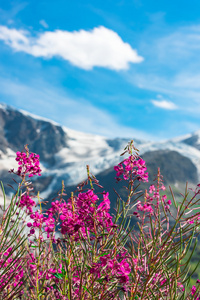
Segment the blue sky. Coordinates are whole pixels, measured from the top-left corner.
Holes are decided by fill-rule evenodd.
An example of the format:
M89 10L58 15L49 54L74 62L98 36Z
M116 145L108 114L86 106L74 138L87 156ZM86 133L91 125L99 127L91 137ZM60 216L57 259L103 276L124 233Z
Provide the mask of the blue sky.
M153 140L161 140L200 130L200 0L187 1L111 0L104 1L90 0L78 1L58 0L54 1L48 0L13 1L0 0L0 101L18 109L22 109L53 120L72 129L113 137L126 137Z

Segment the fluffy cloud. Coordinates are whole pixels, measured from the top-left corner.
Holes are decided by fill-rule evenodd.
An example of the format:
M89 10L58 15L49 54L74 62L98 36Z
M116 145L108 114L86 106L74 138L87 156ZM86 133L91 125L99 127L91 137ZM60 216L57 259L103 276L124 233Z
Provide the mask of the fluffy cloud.
M120 36L115 32L102 26L95 28L90 31L83 30L70 32L66 31L58 30L52 32L48 31L42 33L36 37L31 36L29 32L15 29L10 29L4 26L0 26L0 40L2 40L8 45L16 51L22 51L34 56L39 57L51 58L55 56L59 56L76 66L83 69L89 70L96 66L117 70L128 69L130 63L139 63L143 61L142 57L138 55L136 51L127 43L123 42Z
M161 101L157 100L151 100L151 102L152 102L154 106L164 109L170 110L174 110L177 109L177 106L172 102L164 100Z

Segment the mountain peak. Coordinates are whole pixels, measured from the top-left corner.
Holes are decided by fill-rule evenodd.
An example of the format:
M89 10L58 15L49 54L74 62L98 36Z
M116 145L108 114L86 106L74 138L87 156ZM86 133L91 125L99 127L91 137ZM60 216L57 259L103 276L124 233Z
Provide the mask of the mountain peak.
M195 131L189 134L175 138L171 140L171 141L184 143L188 145L196 148L196 149L200 150L200 130L196 130L198 131Z

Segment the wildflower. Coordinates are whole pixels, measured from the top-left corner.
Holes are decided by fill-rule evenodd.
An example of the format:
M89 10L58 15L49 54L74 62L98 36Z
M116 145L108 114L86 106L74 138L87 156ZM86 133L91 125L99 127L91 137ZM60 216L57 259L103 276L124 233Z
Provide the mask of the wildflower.
M36 205L34 204L36 204L34 200L33 201L29 195L25 193L25 194L22 195L21 198L19 196L20 201L15 203L18 205L20 205L18 206L22 208L26 207L28 209L26 210L28 213L32 213L33 212L32 207Z
M146 172L147 168L146 167L145 162L143 159L136 157L132 155L128 158L123 160L123 162L118 164L117 166L114 166L114 170L118 173L116 173L117 179L121 180L120 179L119 176L123 175L124 180L128 180L130 177L131 176L139 181L148 182L148 173Z
M16 154L16 161L17 161L19 166L18 168L17 175L23 177L27 174L29 178L34 176L35 175L41 176L41 172L39 159L39 155L34 154L36 153L30 153L30 155L27 147L25 147L26 151L26 153L22 151L23 152L19 152L19 150Z
M193 285L191 290L191 294L194 295L196 291L196 289L195 285Z
M154 192L152 191L155 191L155 186L153 185L152 184L149 188L149 192L150 194Z

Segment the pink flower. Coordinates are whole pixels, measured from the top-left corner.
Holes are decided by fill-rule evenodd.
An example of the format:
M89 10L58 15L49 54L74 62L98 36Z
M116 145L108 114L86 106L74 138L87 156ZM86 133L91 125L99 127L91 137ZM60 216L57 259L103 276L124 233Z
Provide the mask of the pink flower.
M35 175L41 176L41 172L39 160L39 155L37 155L34 153L29 153L29 151L27 147L26 148L25 147L26 153L22 151L23 152L19 152L19 150L16 154L16 161L17 161L19 166L18 168L17 175L23 177L27 174L29 178L34 176Z
M165 279L160 282L161 286L168 280L166 279Z
M34 234L35 233L35 229L33 227L30 231L30 234Z
M149 193L153 193L154 190L155 192L155 186L153 185L152 184L149 188Z
M148 174L146 171L147 169L144 160L138 157L131 155L131 156L123 161L116 166L114 166L114 170L116 171L117 180L121 180L120 176L123 175L124 180L130 180L128 179L132 177L131 176L139 181L148 182Z
M191 294L194 295L196 291L196 289L195 285L193 285L191 290Z
M25 207L28 209L26 210L28 213L32 213L33 210L32 209L33 205L34 207L35 205L36 204L34 200L32 200L28 194L23 194L20 199L20 201L21 202L16 202L17 206L18 204L19 203L19 207L23 208Z

